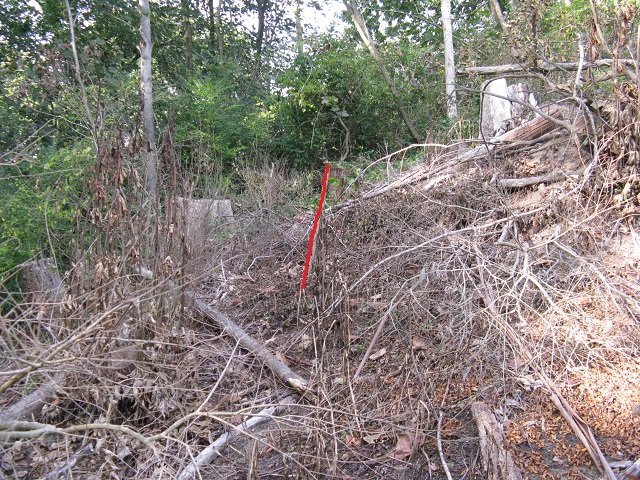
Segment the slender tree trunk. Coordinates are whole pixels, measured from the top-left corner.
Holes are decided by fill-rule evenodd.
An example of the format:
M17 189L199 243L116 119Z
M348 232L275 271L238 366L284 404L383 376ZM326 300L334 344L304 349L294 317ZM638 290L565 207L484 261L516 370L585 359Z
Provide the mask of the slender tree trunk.
M146 144L144 149L145 165L145 183L147 190L152 197L157 197L158 193L158 169L157 154L155 142L155 131L153 107L152 78L152 48L151 33L149 0L139 0L140 24L141 39L140 44L141 63L140 78L140 85L143 102L143 124Z
M85 112L91 133L95 151L97 154L98 150L98 144L96 123L90 110L85 87L81 72L76 43L73 17L70 6L69 0L65 0L65 2L68 18L70 34L70 40L74 62L74 71L76 79L80 88L82 105Z
M261 69L264 39L265 19L266 10L269 8L269 0L257 0L258 20L258 28L256 33L255 48L255 56L253 73L255 78L259 78Z
M184 39L185 63L188 72L191 72L193 68L193 32L191 18L190 0L181 0L182 28Z
M214 4L213 0L208 0L207 3L208 11L209 15L208 20L208 32L209 36L208 41L208 48L210 53L213 53L216 49L216 17L214 8Z
M218 0L218 4L217 6L215 19L216 25L216 29L218 41L218 54L221 60L224 55L224 39L222 25L222 14L223 0Z
M489 0L489 5L491 13L494 18L499 25L502 31L505 38L509 38L510 36L509 28L504 17L503 13L498 0Z
M301 15L301 0L297 0L296 3L295 13L296 35L296 48L298 56L302 56L304 54L304 50L303 29Z
M445 75L447 102L447 112L448 118L452 119L457 117L457 104L455 86L455 66L452 23L451 12L451 4L450 0L441 0L442 21L444 38L445 64Z
M412 135L417 142L421 142L422 139L401 103L400 95L395 86L390 75L385 66L382 58L379 53L375 43L369 32L363 17L354 0L342 0L348 11L357 30L363 42L364 42L378 66L385 81L394 98L395 102L404 122Z

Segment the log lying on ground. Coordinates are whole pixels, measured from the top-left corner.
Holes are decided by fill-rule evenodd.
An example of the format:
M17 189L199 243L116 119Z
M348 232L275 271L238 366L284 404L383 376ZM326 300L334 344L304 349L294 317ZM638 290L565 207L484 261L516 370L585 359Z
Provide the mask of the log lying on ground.
M563 181L572 176L578 176L582 174L584 170L575 170L577 171L563 172L553 172L538 176L521 178L507 179L499 179L496 181L498 186L505 188L521 188L544 183L553 183Z
M303 395L310 393L307 381L276 358L274 354L269 351L265 345L260 343L250 336L238 325L223 313L207 304L203 300L199 299L192 293L187 294L192 300L197 310L235 338L241 346L248 350L262 361L271 369L273 373L285 383Z
M17 421L26 420L31 421L37 419L41 414L44 407L52 401L58 388L63 384L66 378L66 374L59 374L52 380L42 385L28 395L22 398L6 409L0 412L0 423L11 423Z
M484 66L459 68L457 73L463 75L467 74L486 75L525 72L532 70L546 72L557 70L569 70L574 71L581 67L579 62L568 62L552 63L544 61L535 69L518 64L509 64L493 66ZM609 67L613 65L613 60L609 59L603 59L590 63L584 63L582 69L588 68ZM622 64L633 66L635 65L634 60L626 59L617 60Z
M272 420L274 416L280 413L285 407L293 402L294 398L291 396L287 396L276 405L264 409L251 417L240 425L233 428L233 430L224 434L207 447L187 466L183 469L177 477L178 480L189 480L195 476L198 472L199 468L212 462L220 453L223 448L241 435L246 433L257 426Z
M194 305L197 311L212 321L221 328L229 333L238 341L241 346L249 351L267 365L278 378L301 394L310 396L312 394L308 386L309 382L296 373L278 359L265 345L260 343L249 335L238 325L222 312L212 307L201 299L192 291L187 291L186 296ZM153 272L145 268L137 268L137 273L148 279L153 279ZM172 282L168 282L168 286L171 290L179 288Z
M487 405L481 402L474 402L470 408L476 421L479 433L481 456L483 466L487 480L521 480L521 475L510 453L507 449L504 434L495 417Z

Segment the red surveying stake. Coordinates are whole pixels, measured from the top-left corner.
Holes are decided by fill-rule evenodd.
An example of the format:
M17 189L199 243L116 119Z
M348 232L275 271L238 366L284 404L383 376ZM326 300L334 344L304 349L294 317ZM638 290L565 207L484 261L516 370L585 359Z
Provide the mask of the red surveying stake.
M308 243L308 249L304 268L302 276L301 286L301 290L305 290L309 270L313 252L314 242L323 208L326 195L330 169L330 163L326 163L322 182L322 186L320 198L314 220Z

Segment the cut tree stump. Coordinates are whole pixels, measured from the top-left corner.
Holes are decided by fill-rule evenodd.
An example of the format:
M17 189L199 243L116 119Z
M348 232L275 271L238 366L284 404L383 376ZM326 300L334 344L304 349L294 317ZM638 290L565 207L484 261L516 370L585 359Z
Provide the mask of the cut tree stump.
M179 238L183 243L179 246L183 253L187 253L189 258L196 258L203 253L208 239L216 225L233 219L233 211L231 201L226 199L201 199L187 198L176 196L171 199L170 204L171 211L169 221L174 224ZM171 254L176 255L177 251Z
M503 431L492 411L483 402L474 402L471 407L472 412L477 424L479 433L481 456L484 471L488 480L521 480L521 475L510 453L506 447L506 443Z
M504 97L509 96L507 80L504 78L496 78L498 79L488 81L481 96L482 114L481 128L482 138L491 139L502 129L505 122L512 118L511 107L511 102Z
M28 262L23 265L20 272L20 282L21 288L26 296L28 303L37 308L36 320L41 321L46 320L52 322L60 316L60 304L62 301L65 293L65 289L54 260L51 258L45 258Z

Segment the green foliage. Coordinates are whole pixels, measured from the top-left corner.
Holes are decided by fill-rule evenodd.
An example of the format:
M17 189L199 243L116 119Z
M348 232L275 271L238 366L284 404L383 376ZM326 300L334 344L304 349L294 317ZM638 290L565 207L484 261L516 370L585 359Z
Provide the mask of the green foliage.
M56 151L44 149L32 158L15 165L5 165L0 170L0 194L4 200L0 204L0 276L26 260L40 253L44 256L60 255L64 257L74 236L74 221L78 210L82 205L81 195L86 169L92 160L92 150L88 142L83 142L72 148L59 149Z
M175 133L174 142L181 153L183 165L197 171L207 166L198 163L203 161L215 163L230 170L234 163L250 163L249 156L268 142L271 116L267 110L261 106L259 100L243 95L242 88L245 79L228 63L215 74L192 79L177 96L167 92L157 97L157 106L159 111L175 111Z
M268 107L273 115L274 132L273 150L295 167L318 166L325 161L334 161L341 158L348 129L350 144L350 156L379 149L384 142L392 147L403 145L412 140L397 113L396 104L368 52L349 41L326 39L318 43L316 53L299 60L279 77L281 89ZM405 43L391 45L382 51L396 75L397 86L402 95L402 101L418 125L425 126L443 118L443 88L438 80L438 72L434 71L433 52L428 48L421 48Z

